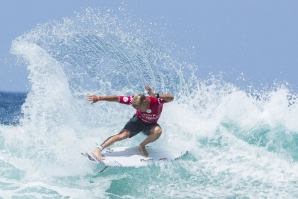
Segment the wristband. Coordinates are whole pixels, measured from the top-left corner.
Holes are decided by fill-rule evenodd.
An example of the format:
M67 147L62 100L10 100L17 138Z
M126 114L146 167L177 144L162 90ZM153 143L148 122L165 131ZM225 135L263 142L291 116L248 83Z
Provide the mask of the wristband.
M160 98L160 97L159 93L156 93L156 98Z
M100 101L100 96L97 96L97 100Z

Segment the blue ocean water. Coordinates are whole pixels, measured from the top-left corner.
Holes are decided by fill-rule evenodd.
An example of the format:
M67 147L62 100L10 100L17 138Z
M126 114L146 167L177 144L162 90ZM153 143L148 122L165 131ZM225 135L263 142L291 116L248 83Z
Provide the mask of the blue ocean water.
M197 67L180 61L172 54L172 47L167 46L158 35L154 35L141 23L135 24L125 15L121 17L94 9L89 9L70 18L38 25L32 30L16 38L12 43L11 52L27 66L32 87L28 94L1 93L0 156L0 198L236 198L298 198L298 126L297 119L298 114L297 95L286 85L276 85L271 88L256 89L252 87L242 88L223 80L221 76L210 76L199 79ZM96 142L100 142L119 131L134 112L133 108L115 103L102 102L92 105L84 100L88 93L103 95L131 95L137 93L144 93L144 85L150 85L155 91L172 93L175 97L174 101L164 106L164 110L159 122L163 129L163 135L152 146L176 147L188 149L191 153L177 162L138 168L110 168L102 174L97 166L86 161L79 152L92 150ZM115 144L115 146L137 146L145 137L140 134L133 138Z
M26 97L26 93L18 93L4 92L0 92L0 123L5 125L9 125L18 124L20 117L22 117L21 107L22 105L25 101Z

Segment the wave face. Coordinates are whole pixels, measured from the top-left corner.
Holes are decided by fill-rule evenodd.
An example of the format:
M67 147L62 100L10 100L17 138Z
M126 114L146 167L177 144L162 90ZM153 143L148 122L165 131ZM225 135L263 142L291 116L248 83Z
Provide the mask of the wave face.
M170 45L165 45L161 36L148 31L142 23L136 24L128 16L118 17L109 12L103 13L95 9L89 9L73 17L38 25L31 31L13 40L11 52L20 58L26 65L30 73L28 77L32 86L21 108L21 118L16 125L8 124L0 126L1 165L0 192L1 197L66 198L292 198L298 198L298 154L298 114L297 95L283 85L277 85L273 88L260 90L252 88L244 90L215 76L198 79L195 68L186 63L180 63L172 54ZM119 131L134 112L132 107L114 103L102 102L92 105L84 100L88 93L103 95L131 95L144 92L144 85L149 85L160 93L172 93L175 97L174 101L164 106L164 110L159 122L163 129L163 136L150 146L178 147L190 150L190 155L172 164L135 168L111 168L102 174L97 166L91 164L81 157L80 152L92 150L96 142L100 142ZM114 146L137 146L145 137L141 134L133 138L115 144Z

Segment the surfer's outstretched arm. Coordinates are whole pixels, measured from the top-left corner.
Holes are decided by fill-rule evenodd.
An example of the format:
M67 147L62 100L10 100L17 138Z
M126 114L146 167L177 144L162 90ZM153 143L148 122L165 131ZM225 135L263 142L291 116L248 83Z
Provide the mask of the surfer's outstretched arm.
M120 97L118 96L100 96L92 95L88 95L86 99L88 101L92 101L92 104L97 102L100 101L104 101L115 102L119 102Z
M152 97L159 98L160 98L168 102L169 102L173 101L174 97L173 95L169 94L164 94L154 93L151 87L147 86L145 86L145 90L147 90L148 95Z

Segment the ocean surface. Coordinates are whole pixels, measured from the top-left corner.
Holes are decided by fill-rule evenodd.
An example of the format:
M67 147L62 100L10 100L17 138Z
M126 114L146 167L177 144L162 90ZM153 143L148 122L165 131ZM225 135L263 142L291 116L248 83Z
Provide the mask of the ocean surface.
M119 16L94 9L88 9L71 17L38 25L31 30L12 41L11 53L29 69L30 92L25 94L0 92L0 198L26 199L41 198L73 198L77 199L108 198L247 198L293 199L298 197L298 114L297 95L288 85L276 84L272 87L257 88L239 86L224 80L221 76L198 77L199 69L195 66L179 60L175 55L173 45L167 45L162 35L149 30L142 22L136 24L127 16ZM86 94L109 95L133 95L137 93L145 93L144 85L150 85L157 93L172 93L176 97L173 102L166 104L159 122L163 129L163 135L150 146L161 146L171 148L183 148L190 151L189 155L170 164L153 165L139 168L110 168L100 174L101 168L87 161L80 153L92 150L96 142L100 142L119 131L135 111L132 107L116 103L100 102L92 105L85 100ZM145 137L141 133L133 138L118 142L113 146L137 146Z

